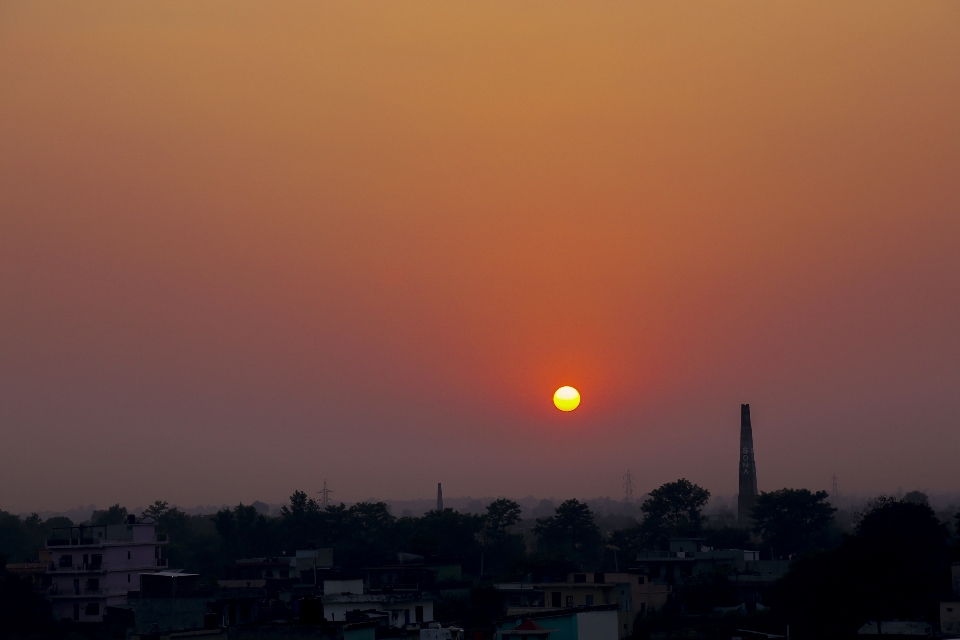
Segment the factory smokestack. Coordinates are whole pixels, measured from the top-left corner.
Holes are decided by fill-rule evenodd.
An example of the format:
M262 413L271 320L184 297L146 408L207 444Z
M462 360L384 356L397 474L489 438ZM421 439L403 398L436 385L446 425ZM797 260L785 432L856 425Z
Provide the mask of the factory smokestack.
M436 509L438 512L443 510L443 505L442 490L441 483L438 483L437 498L437 505Z
M750 412L749 404L741 404L741 426L739 460L738 522L740 527L749 527L752 523L751 512L758 494L758 489Z

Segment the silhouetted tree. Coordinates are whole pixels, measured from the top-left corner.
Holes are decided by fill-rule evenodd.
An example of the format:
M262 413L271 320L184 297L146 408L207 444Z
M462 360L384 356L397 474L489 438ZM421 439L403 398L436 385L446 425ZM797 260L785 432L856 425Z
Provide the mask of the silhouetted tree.
M924 492L917 490L909 492L903 496L903 502L926 505L929 506L929 498Z
M752 549L753 547L750 542L750 534L748 530L739 527L724 526L720 527L706 527L701 531L705 540L705 545L715 549Z
M214 517L214 523L217 531L225 542L226 556L232 559L248 557L268 556L276 552L273 537L273 522L261 514L252 506L240 503L233 509L223 509L217 512Z
M93 511L88 522L91 526L101 526L121 524L125 523L127 518L128 512L126 508L120 506L118 503L105 510L97 510Z
M571 499L564 502L556 508L555 515L545 518L537 518L534 532L538 538L538 551L554 557L562 557L579 560L579 564L588 563L595 563L599 560L601 551L601 537L599 529L595 523L593 514L588 505L575 499Z
M520 505L512 500L501 498L490 503L487 508L487 513L484 517L482 536L483 552L484 556L482 566L484 576L512 577L513 570L522 562L526 552L526 547L522 534L512 533L508 529L520 521L522 513Z
M669 549L669 538L676 537L696 536L701 533L704 519L700 512L710 497L709 491L682 478L677 481L665 484L649 493L649 497L640 507L645 516L638 532L646 547L656 549Z
M29 582L16 575L6 571L6 559L0 554L0 638L15 637L44 637L43 631L50 631L51 620L49 603L33 587Z
M141 517L151 517L159 521L162 515L168 511L168 502L157 500L150 506L145 509L141 512Z
M784 489L771 492L762 492L756 499L752 512L754 523L754 529L763 539L765 547L773 549L776 555L790 555L819 546L824 546L824 536L833 519L836 509L827 502L828 494L824 490L813 493L806 489Z
M494 538L506 536L507 528L514 525L521 520L522 511L520 505L515 501L504 498L500 498L490 503L487 508L487 513L485 517L485 527L487 534Z
M907 503L881 496L859 514L855 535L848 537L838 549L800 558L777 586L777 605L798 632L797 637L847 637L869 620L911 619L936 615L935 595L948 589L948 533L928 505Z

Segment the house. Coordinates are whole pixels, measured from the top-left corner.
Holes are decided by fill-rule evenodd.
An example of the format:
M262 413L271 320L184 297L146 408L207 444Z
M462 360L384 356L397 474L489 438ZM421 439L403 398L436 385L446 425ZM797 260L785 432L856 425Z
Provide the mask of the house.
M221 588L198 585L199 575L166 570L160 572L140 575L139 591L129 593L129 606L134 612L134 634L164 634L225 627L254 622L262 619L261 612L264 590L255 588Z
M502 597L507 616L519 616L551 609L563 609L616 604L617 610L619 637L624 638L631 634L637 617L664 605L673 588L669 585L653 582L639 572L594 573L569 573L564 581L525 583L503 583L494 585Z
M789 560L760 561L757 551L730 549L717 550L702 546L704 538L678 538L670 540L670 551L639 552L636 559L637 568L654 583L681 586L688 580L699 575L725 573L729 581L735 581L742 601L751 606L762 602L764 596L789 569Z
M124 525L89 526L54 528L53 537L47 540L46 548L52 558L46 570L50 584L47 593L55 619L83 622L101 622L107 606L126 605L128 591L139 589L139 574L164 570L168 562L162 557L161 549L167 542L167 536L156 532L155 520L148 517L138 521L132 514Z
M497 631L501 639L508 638L512 640L518 638L522 640L546 640L553 633L560 631L558 628L545 628L530 619L525 619L518 625L511 629Z
M960 635L960 601L940 601L940 629L942 634Z
M444 627L438 623L430 623L420 630L419 636L420 640L464 640L464 631L462 628L453 626Z
M858 631L858 635L874 635L897 636L928 637L932 635L932 625L926 622L918 621L883 620L878 626L878 621L871 621L864 624Z
M386 624L396 628L403 628L409 625L422 625L433 621L434 601L415 588L381 589L373 591L366 588L363 580L325 580L322 599L324 619L330 622L347 621L349 616L355 612L372 613L385 613Z
M618 613L617 604L557 610L551 610L517 616L509 616L499 623L496 634L497 640L508 640L528 638L549 638L549 640L617 640L619 636Z

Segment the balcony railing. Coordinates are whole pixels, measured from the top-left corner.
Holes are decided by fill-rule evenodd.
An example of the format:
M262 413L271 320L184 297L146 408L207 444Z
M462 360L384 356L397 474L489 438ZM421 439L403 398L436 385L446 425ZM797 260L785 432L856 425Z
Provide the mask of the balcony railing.
M76 565L60 566L52 562L48 566L48 572L74 573L87 572L95 572L100 573L110 570L110 564L105 562L97 563L83 563Z
M53 585L47 590L47 594L51 596L67 597L102 596L108 595L117 591L117 589L101 588L90 588L82 587L78 589L73 587L61 587L58 585Z

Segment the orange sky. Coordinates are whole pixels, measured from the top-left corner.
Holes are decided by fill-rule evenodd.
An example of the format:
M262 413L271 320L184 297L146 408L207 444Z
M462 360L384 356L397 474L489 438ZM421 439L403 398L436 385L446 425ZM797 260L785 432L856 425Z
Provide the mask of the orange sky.
M960 393L960 5L953 3L465 3L5 2L0 11L0 509L22 510L162 499L182 504L283 500L295 488L316 491L326 476L339 499L428 497L441 480L448 495L617 496L627 467L643 491L683 475L719 494L734 494L740 402L752 404L760 489L827 486L835 471L845 491L960 490ZM584 403L570 415L553 409L552 392L563 383L579 387Z

